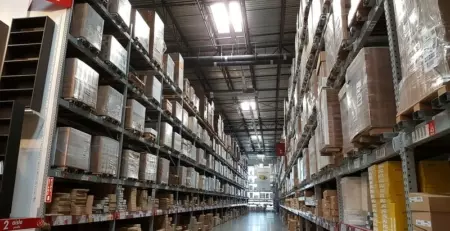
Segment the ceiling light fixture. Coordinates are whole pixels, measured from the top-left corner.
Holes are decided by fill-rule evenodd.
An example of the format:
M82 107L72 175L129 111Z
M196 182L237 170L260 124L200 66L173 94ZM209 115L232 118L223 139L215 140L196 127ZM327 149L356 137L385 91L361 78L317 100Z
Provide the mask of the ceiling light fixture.
M243 101L245 102L241 102L241 106L242 110L246 111L251 110L256 110L256 105L255 101Z
M260 140L261 138L261 136L259 135L251 135L251 139L254 140Z
M222 2L213 4L210 6L216 26L217 30L219 34L230 33L230 23L233 27L235 32L238 33L242 32L242 16L240 6L236 0L232 2L228 3L228 12L226 5Z

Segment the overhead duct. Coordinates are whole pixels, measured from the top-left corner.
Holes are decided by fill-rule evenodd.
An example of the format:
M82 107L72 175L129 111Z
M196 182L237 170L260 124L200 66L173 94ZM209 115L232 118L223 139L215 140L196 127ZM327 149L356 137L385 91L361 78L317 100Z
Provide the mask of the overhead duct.
M229 66L252 65L259 65L282 64L292 64L292 60L293 56L290 54L261 54L257 55L244 55L222 56L202 56L188 57L184 57L184 60L187 65L191 64L192 65L196 64L202 66Z

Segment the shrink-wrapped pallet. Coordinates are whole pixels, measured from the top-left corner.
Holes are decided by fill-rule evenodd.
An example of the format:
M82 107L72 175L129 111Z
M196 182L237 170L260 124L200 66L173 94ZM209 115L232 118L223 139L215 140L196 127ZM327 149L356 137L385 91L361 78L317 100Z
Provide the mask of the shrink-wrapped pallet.
M133 10L134 26L134 37L142 46L145 50L147 52L149 52L150 34L150 28L147 23L142 16L137 10Z
M174 80L175 64L170 55L168 54L164 54L163 59L163 71L173 82Z
M130 129L138 131L141 133L145 132L144 131L145 123L145 107L137 101L133 99L128 99L127 102L126 110L125 123L125 127L126 129Z
M87 3L76 4L73 8L73 18L78 20L71 20L70 34L77 38L82 38L99 51L100 51L101 47L103 31L104 21L102 17Z
M377 128L383 128L381 129L392 128L395 124L395 114L396 110L389 50L388 48L382 48L373 47L369 48L363 48L358 54L348 68L346 75L346 82L348 83L347 92L347 96L352 100L349 109L349 134L351 141L360 134L364 132L368 132L372 129Z
M67 167L82 170L89 171L90 156L91 140L91 135L70 127L59 127L57 130L57 139L56 150L54 156L52 156L52 166L61 167Z
M348 153L352 151L354 147L350 139L350 134L349 129L350 125L349 114L349 108L351 104L351 100L347 95L347 84L344 84L341 89L339 93L339 97L340 109L341 116L342 140L342 152L343 152L345 157L346 157Z
M351 225L358 226L365 226L367 219L367 211L362 211L362 190L361 177L345 177L340 180L341 189L341 193L343 208L343 215L344 223Z
M139 179L139 171L140 153L131 150L125 149L122 153L121 169L120 176L123 178Z
M308 21L307 26L308 24L308 30L307 35L308 35L306 47L305 46L307 56L311 55L310 54L313 49L314 39L316 32L318 32L319 22L321 19L323 6L325 1L323 0L313 0L309 10Z
M172 146L174 150L181 152L182 150L182 140L181 135L175 132L173 134L173 144Z
M310 175L312 176L318 173L317 157L316 148L316 139L314 135L312 135L310 140L308 144L308 149L309 163L309 167Z
M159 126L161 126L160 142L161 145L164 145L171 148L172 146L172 140L173 128L169 123L165 122L164 122Z
M186 186L187 168L183 166L170 166L170 174L173 174L179 176L177 177L178 181L176 183L177 185Z
M180 53L172 53L168 55L170 55L175 64L174 79L175 85L178 86L183 92L184 70L184 60Z
M66 59L64 79L63 86L63 98L77 101L89 106L93 109L97 108L96 107L97 101L97 91L99 79L99 74L84 62L76 58L70 58Z
M324 154L329 153L336 153L341 151L342 143L342 135L341 118L339 100L338 95L338 91L334 89L328 88L321 88L319 95L317 121L317 126L318 136L316 137L317 141L318 149L317 151Z
M152 75L149 75L146 81L145 87L145 91L144 93L147 97L155 99L158 103L161 103L161 99L162 85L160 81L153 75L155 74L150 74Z
M148 153L142 153L140 154L139 173L139 180L156 182L156 178L157 162L157 158L155 155Z
M115 120L120 123L122 122L123 100L123 95L119 92L110 86L98 86L97 104L96 109L96 114L100 116L105 116Z
M186 109L182 109L182 124L186 127L190 126L189 125L189 115Z
M157 183L160 184L168 184L169 178L169 171L170 161L164 158L162 158L160 157L158 161L157 176Z
M399 96L398 113L401 114L407 112L411 113L413 106L423 100L430 101L437 96L436 91L448 83L450 74L449 61L449 46L450 38L449 34L450 28L450 14L448 14L450 7L449 1L443 0L397 0L393 2L395 11L401 67L402 78L399 85Z
M150 41L149 54L150 58L154 60L163 68L163 56L166 50L166 46L164 40L164 27L165 27L164 23L160 17L155 10L143 10L142 13L147 22L150 27Z
M102 136L93 136L92 139L90 158L90 171L93 173L105 174L115 176L117 176L118 170L118 160L120 151L119 148L119 142L115 140L108 137Z
M118 18L128 27L130 26L131 12L132 7L128 0L108 0L108 10L114 17Z
M340 63L338 63L339 54L339 50L345 45L345 43L349 37L348 20L347 20L349 8L350 7L349 0L333 0L332 3L333 12L331 14L327 24L327 27L324 33L324 39L326 55L327 73L330 73L333 67Z
M188 128L192 130L191 131L195 134L197 134L197 129L198 125L197 122L197 118L194 116L190 116L192 117L188 117Z
M315 151L317 156L316 158L317 166L317 170L320 171L326 167L334 165L334 157L332 156L322 156L322 155L319 149L318 143L318 139L319 133L318 129L316 129L315 132L316 147Z
M172 109L172 113L173 117L179 119L177 120L182 121L183 117L183 109L182 105L178 102L176 101L172 101L171 103L173 108Z
M118 41L114 36L110 35L103 35L100 56L105 61L110 63L120 70L122 74L126 74L127 56L127 52L125 49Z

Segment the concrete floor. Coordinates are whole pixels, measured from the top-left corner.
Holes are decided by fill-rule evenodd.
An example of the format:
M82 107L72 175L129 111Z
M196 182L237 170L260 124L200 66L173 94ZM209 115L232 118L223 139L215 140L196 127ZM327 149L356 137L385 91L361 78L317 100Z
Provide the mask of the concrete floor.
M213 231L287 231L286 227L282 223L279 215L273 212L251 212L246 215L228 222L224 224L218 226L213 229Z

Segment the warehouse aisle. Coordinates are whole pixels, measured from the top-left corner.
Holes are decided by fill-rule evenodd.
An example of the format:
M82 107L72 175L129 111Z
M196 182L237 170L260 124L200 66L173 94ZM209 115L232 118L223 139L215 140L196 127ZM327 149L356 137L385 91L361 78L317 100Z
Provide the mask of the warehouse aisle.
M251 212L246 215L218 226L213 229L213 231L283 231L287 230L283 224L279 216L273 212L261 213L263 212Z

